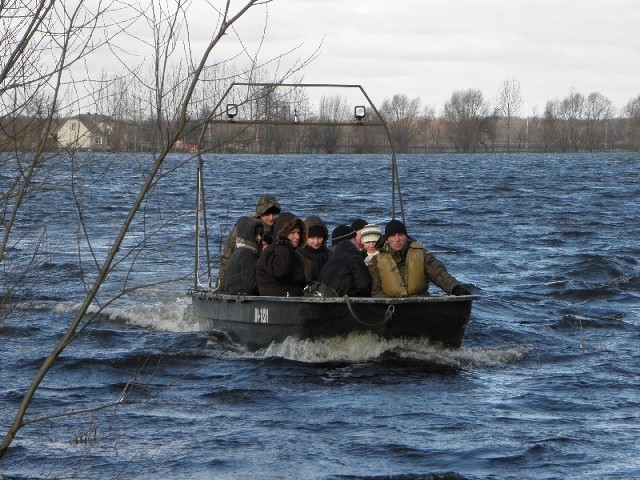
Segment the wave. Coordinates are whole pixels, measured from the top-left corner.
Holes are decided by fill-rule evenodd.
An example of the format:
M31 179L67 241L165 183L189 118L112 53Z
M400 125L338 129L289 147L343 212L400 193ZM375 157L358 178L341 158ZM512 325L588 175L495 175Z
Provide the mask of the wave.
M146 295L139 295L134 298L124 300L116 305L101 308L96 304L91 305L88 310L87 315L95 315L95 321L140 327L156 331L181 332L193 332L199 330L197 324L191 317L191 301L186 295L178 295L174 297L158 296L151 292ZM53 302L48 308L59 314L74 313L80 308L81 303L65 302Z
M370 333L353 333L347 336L312 340L302 340L294 338L287 338L283 342L273 343L268 347L253 353L245 353L241 356L255 358L279 358L306 363L331 363L335 362L356 363L384 360L404 360L415 361L434 366L448 367L459 369L506 365L520 362L528 352L527 347L518 347L502 349L463 348L457 349L444 348L425 339L395 339L387 340Z
M112 321L124 323L133 326L147 328L158 331L181 332L193 332L199 330L198 325L191 320L190 303L186 298L177 297L173 302L166 302L160 301L155 303L149 304L138 303L121 307L107 308L103 313Z

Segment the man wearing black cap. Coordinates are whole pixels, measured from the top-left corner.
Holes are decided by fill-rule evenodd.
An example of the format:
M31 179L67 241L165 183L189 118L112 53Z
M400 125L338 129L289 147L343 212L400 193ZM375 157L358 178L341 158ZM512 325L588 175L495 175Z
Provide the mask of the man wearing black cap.
M371 276L362 256L356 246L356 234L352 227L341 225L333 230L332 239L333 253L330 259L323 267L320 272L320 279L321 283L333 290L338 296L367 297L371 295Z
M433 283L449 294L458 295L470 295L469 291L465 288L452 276L448 272L443 263L430 253L418 242L409 237L405 226L401 221L393 219L387 224L385 230L385 242L380 253L373 258L370 268L372 279L372 295L380 297L402 297L427 294L429 283Z
M337 226L332 232L332 244L330 250L333 252L338 244L343 241L351 239L356 237L356 233L353 228L343 224Z
M264 233L263 235L264 243L271 243L273 236L273 227L281 210L281 208L276 198L271 195L262 195L257 202L254 218L261 220L264 226ZM229 233L220 261L217 290L224 292L226 288L226 274L229 261L236 248L237 230L236 224Z

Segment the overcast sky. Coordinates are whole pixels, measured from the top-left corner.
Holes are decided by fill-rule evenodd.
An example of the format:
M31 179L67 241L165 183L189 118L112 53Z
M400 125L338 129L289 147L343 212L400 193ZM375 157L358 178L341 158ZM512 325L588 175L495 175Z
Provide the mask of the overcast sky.
M397 92L422 99L422 105L431 105L438 114L454 90L480 89L486 100L494 101L502 81L513 78L519 82L524 102L521 115L541 114L547 101L566 97L572 89L580 93L600 92L611 100L619 110L640 93L640 0L338 0L274 0L268 7L267 33L261 56L284 51L303 43L295 55L305 57L321 44L319 56L304 71L304 82L360 83L377 105ZM241 20L237 27L249 44L262 34L264 13L263 9Z

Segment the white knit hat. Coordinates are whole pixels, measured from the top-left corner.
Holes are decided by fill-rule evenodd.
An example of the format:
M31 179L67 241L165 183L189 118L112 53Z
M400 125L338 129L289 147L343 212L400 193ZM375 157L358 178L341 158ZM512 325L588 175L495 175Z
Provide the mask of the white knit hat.
M361 242L373 242L377 241L380 237L381 233L379 229L376 225L372 224L368 224L363 227L361 234Z

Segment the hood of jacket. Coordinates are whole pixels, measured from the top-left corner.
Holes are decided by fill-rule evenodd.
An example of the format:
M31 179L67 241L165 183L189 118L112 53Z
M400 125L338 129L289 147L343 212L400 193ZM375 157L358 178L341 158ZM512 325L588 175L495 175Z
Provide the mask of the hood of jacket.
M260 197L256 205L256 217L258 218L264 214L268 210L272 208L276 208L279 213L281 209L280 205L275 197L271 195L265 195Z
M305 245L307 238L307 229L305 224L301 219L290 212L281 212L278 217L274 225L275 239L288 240L288 235L294 228L298 227L301 233L300 246Z
M307 228L307 232L314 227L320 227L324 233L325 245L329 237L328 229L326 225L319 216L311 215L305 218L304 222Z
M258 219L246 216L244 216L237 220L236 227L237 230L236 235L236 240L238 244L243 244L257 248L258 246L255 237L255 233L256 227L261 226L264 231L264 226L262 221Z

